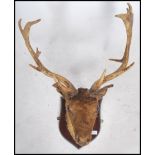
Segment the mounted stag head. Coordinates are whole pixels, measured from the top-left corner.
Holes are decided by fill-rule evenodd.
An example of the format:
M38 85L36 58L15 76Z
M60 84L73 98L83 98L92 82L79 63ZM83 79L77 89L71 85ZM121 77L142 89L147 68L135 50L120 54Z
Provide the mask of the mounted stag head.
M40 52L37 47L35 52L30 43L29 39L29 35L31 26L40 22L40 19L33 21L27 22L27 23L24 28L22 28L21 23L21 19L19 20L18 25L25 42L25 44L27 48L34 60L36 64L36 66L30 65L32 68L38 71L51 78L55 81L54 85L53 85L60 94L61 94L65 101L65 108L66 112L65 115L67 126L67 128L72 138L77 145L82 146L83 146L89 143L92 139L92 134L93 129L99 110L99 102L106 93L109 88L113 87L113 85L112 84L105 86L102 88L101 86L105 83L119 76L133 66L134 62L129 65L128 65L130 45L131 43L132 32L133 18L132 8L130 4L128 4L127 13L116 15L116 17L120 18L123 22L124 23L127 35L127 40L124 54L122 58L123 59L111 59L109 60L115 61L121 63L120 67L115 71L107 75L105 71L104 71L99 79L93 83L90 89L80 88L76 89L72 83L64 77L49 70L45 67L39 58Z

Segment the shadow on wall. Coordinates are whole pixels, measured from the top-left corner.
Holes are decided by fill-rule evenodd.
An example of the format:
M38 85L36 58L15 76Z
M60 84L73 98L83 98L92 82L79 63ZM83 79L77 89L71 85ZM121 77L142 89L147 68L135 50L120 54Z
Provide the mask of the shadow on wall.
M100 2L96 3L95 9L90 14L90 8L92 4L90 3L88 8L88 4L81 7L81 12L79 12L81 5L81 3L75 2L79 5L75 5L71 2L52 3L52 5L47 6L48 9L51 15L51 22L49 23L51 28L49 37L49 44L47 52L48 58L48 62L52 62L52 64L57 64L58 71L64 70L68 70L72 75L74 79L78 79L78 82L82 85L83 74L87 72L89 77L92 70L98 70L98 66L104 66L104 53L107 49L110 39L108 34L113 16L114 16L111 11L115 8L113 3L104 3ZM63 59L70 62L62 64L60 58L59 60L59 55L61 55L61 59ZM92 54L93 52L99 50L98 56ZM101 59L102 65L96 60ZM82 13L85 13L86 15L81 16ZM96 49L97 46L100 49ZM84 51L82 53L78 51ZM77 12L74 11L77 10Z

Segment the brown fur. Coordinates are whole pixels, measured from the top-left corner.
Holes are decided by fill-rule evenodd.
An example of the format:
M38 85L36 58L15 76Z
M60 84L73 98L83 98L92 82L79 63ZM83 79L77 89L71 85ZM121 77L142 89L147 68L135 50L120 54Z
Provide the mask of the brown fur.
M91 133L93 129L97 114L98 110L98 100L96 97L92 97L88 89L79 88L78 91L78 93L70 99L65 102L67 102L66 107L67 114L66 112L66 114L68 129L70 132L72 137L75 141L75 142L81 146L85 145L91 141L92 137Z

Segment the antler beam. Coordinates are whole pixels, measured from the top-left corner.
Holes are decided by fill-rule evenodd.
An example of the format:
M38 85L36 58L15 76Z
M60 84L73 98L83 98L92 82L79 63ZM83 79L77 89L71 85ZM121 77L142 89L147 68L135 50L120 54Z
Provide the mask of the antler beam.
M127 13L116 15L116 17L121 18L124 23L126 31L127 36L127 40L124 54L122 59L109 59L109 60L118 62L122 63L118 69L112 73L108 75L105 75L105 70L104 72L98 80L94 82L95 83L91 86L90 91L95 91L99 89L104 83L113 79L125 72L134 65L134 62L129 65L128 66L129 54L130 49L132 34L133 17L132 9L131 5L128 3Z
M42 63L39 58L39 56L41 53L38 49L37 47L36 49L36 53L33 49L30 43L29 37L30 29L32 25L36 24L42 20L40 19L33 21L27 22L24 28L22 28L21 24L21 20L23 19L20 19L18 23L18 25L24 40L27 48L37 65L37 66L32 65L30 64L31 67L36 70L42 73L51 78L53 78L56 83L53 86L57 88L58 91L64 95L64 96L69 94L74 93L77 91L76 89L71 82L64 77L48 70Z

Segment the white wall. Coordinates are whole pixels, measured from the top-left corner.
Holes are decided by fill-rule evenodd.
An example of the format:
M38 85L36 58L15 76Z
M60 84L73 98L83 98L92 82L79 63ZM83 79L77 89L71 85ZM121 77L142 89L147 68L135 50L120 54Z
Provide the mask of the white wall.
M116 69L120 65L115 62L108 61L109 58L120 58L124 51L126 39L124 26L120 19L114 17L114 15L125 12L127 7L126 2L16 2L16 153L139 153L139 93L139 57L140 53L139 44L139 2L130 2L133 8L134 16L133 35L130 56L130 62L135 61L135 65L128 71L119 77L109 82L114 84L103 99L101 114L103 121L101 131L97 138L88 145L79 150L72 145L62 137L59 131L57 118L60 110L60 96L52 86L53 80L34 70L27 65L34 62L27 50L17 25L19 17L23 19L23 25L27 21L40 18L43 20L32 28L30 36L31 42L34 48L37 47L42 51L40 58L49 69L66 77L73 82L76 87L90 87L93 82L97 79L106 67L108 73Z

